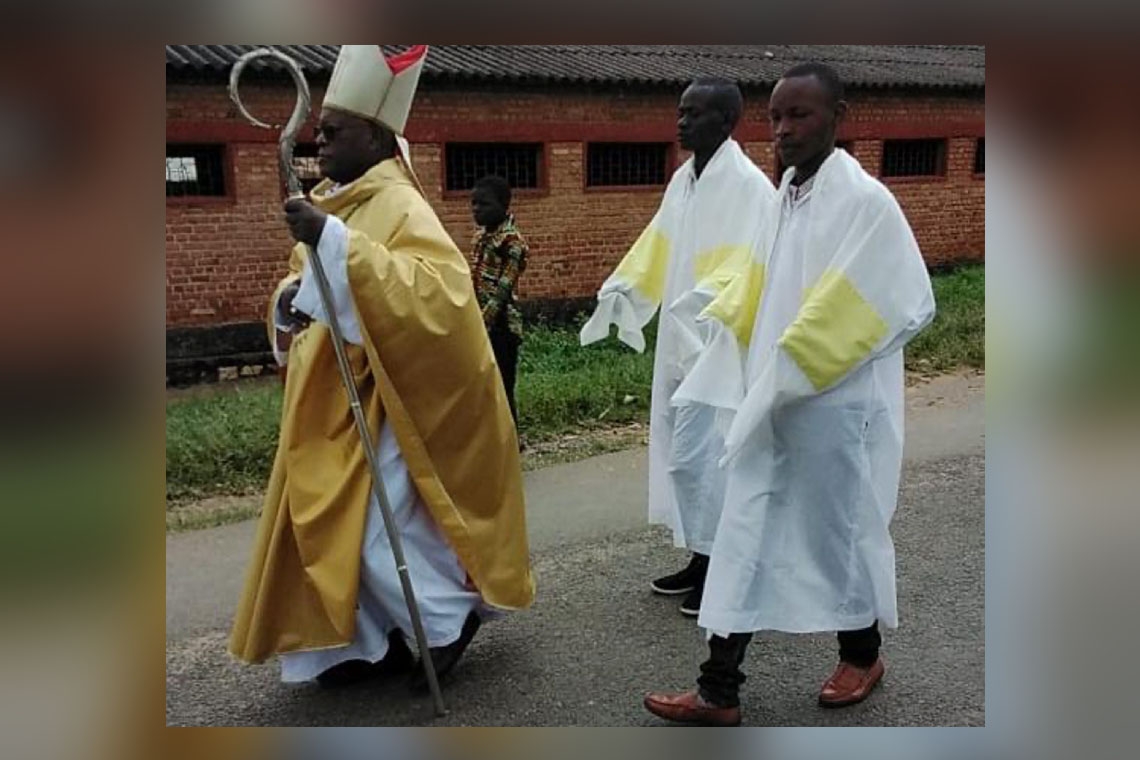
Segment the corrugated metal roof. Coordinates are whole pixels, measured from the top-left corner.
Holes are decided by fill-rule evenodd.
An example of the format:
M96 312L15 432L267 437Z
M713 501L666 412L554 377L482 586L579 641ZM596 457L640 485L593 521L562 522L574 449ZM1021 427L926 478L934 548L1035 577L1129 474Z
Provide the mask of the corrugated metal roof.
M772 85L784 70L801 61L820 61L832 65L849 86L985 88L985 46L889 45L816 46L805 45L654 46L650 45L433 45L425 66L424 81L595 83L616 84L683 84L696 76L717 75L733 79L744 85ZM240 55L258 45L167 45L166 56L168 74L184 72L226 73ZM295 58L308 74L330 74L340 46L326 45L273 45ZM266 69L277 68L272 62L257 62L252 67ZM397 52L407 46L384 46L387 53Z

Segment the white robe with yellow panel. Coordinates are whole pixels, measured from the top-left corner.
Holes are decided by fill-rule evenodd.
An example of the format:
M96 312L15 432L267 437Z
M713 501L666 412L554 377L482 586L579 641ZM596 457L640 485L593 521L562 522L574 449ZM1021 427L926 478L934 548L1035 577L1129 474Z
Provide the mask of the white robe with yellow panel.
M732 418L725 437L726 493L701 606L699 625L718 634L764 630L815 632L866 628L876 620L889 627L897 627L894 549L888 527L896 507L903 443L904 344L932 320L935 307L929 277L913 234L893 195L843 150L835 150L805 187L791 187L792 170L786 173L757 248L757 262L705 309L699 322L708 343L672 403L724 409Z
M580 333L583 346L608 336L611 325L617 325L619 339L639 352L645 349L643 330L663 303L666 307L707 277L748 267L756 226L775 189L734 140L728 139L718 149L697 178L691 157L674 173L656 215L599 291L597 308ZM668 402L684 375L685 361L691 354L684 336L692 330L667 311L658 326L651 400L649 454L649 522L672 528L675 545L706 554L710 550L717 523L723 477L716 463L723 445L711 415L699 409L675 410Z

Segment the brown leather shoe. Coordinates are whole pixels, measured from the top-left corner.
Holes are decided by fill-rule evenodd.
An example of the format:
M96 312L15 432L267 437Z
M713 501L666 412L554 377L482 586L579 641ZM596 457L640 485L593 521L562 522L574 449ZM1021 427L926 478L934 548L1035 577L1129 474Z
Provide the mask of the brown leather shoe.
M883 661L880 657L869 668L863 668L841 661L833 673L824 684L819 695L819 705L831 708L852 705L863 701L880 681L886 670Z
M741 712L739 707L718 707L705 701L696 689L688 692L678 694L648 693L644 699L644 705L649 712L664 719L677 722L710 726L738 726L741 722Z

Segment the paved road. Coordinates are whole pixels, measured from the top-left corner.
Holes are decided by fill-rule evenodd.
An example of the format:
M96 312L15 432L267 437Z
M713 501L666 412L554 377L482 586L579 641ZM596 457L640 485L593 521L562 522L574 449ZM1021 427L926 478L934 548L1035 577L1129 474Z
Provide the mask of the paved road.
M429 700L410 697L399 683L374 683L337 692L280 684L276 664L252 667L232 663L224 649L226 633L242 580L253 522L167 537L167 720L170 725L661 725L639 705L645 689L689 686L705 648L696 624L678 614L675 601L650 595L646 582L685 561L662 530L645 526L645 450L637 449L528 473L526 482L532 551L539 590L535 607L484 627L444 690L453 711L444 719L433 719ZM834 664L833 637L764 635L752 644L745 667L750 677L743 690L746 725L981 725L984 721L984 457L983 379L951 375L908 390L907 454L900 503L893 527L898 557L901 629L886 636L888 675L881 689L864 704L841 711L823 711L813 702L819 686Z

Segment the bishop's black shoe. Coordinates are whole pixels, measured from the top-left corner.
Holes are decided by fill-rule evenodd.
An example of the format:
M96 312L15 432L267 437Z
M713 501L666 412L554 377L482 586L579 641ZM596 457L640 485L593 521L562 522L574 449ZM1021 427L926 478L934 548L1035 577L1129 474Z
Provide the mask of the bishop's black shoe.
M388 635L389 647L387 652L381 660L374 663L358 659L341 662L319 674L316 679L319 686L323 688L339 688L367 681L408 673L415 664L415 658L400 631L394 630Z
M430 652L438 681L441 681L455 666L470 643L481 625L481 620L475 612L470 612L466 619L459 638L453 643L443 646L430 648ZM416 668L409 685L412 691L419 693L426 693L429 689L422 661L417 661Z

